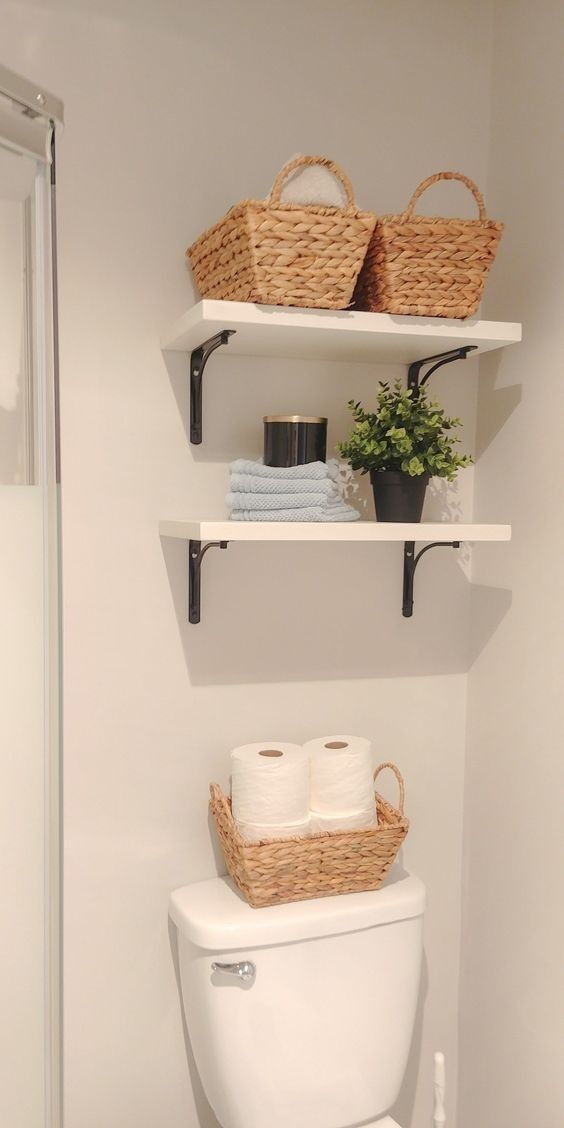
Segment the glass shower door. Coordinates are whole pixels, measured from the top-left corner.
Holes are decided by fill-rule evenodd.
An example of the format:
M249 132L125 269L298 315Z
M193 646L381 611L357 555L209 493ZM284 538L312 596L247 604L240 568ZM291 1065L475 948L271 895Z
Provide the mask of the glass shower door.
M10 1128L56 1128L59 1115L58 1000L59 835L58 830L59 715L58 506L54 380L50 200L50 164L8 147L0 133L0 1015L0 1124Z

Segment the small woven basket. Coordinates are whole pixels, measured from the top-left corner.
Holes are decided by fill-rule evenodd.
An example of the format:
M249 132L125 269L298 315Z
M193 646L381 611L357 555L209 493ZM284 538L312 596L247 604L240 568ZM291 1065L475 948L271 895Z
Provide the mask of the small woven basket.
M376 793L375 797L378 819L378 827L360 830L324 832L305 837L266 840L250 844L242 840L232 814L230 801L216 783L210 786L210 806L224 853L228 872L246 900L252 907L257 907L379 888L396 856L409 828L409 822L403 813L404 801L404 781L398 769L393 763L383 763L374 772L374 780L384 768L390 768L397 778L400 796L398 810Z
M470 316L479 306L489 269L494 261L504 224L487 219L483 197L474 182L462 174L441 171L420 183L403 214L379 217L355 291L355 308L372 312L386 312L396 314L461 318ZM417 216L413 214L415 203L427 188L443 179L462 181L474 195L479 209L479 220L470 220Z
M374 214L356 210L351 183L340 168L327 158L304 156L287 163L277 177L267 201L246 200L232 208L224 218L200 236L187 252L196 282L203 297L274 305L332 309L343 309L350 305L354 288L376 221ZM346 208L307 205L281 202L280 195L285 180L297 167L319 164L329 168L343 185L347 200Z

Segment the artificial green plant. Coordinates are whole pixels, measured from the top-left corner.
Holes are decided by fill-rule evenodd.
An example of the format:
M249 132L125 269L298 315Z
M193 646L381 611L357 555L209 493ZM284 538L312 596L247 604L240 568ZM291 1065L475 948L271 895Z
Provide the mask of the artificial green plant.
M430 399L426 387L420 387L418 394L404 388L398 379L392 387L387 383L381 383L375 412L367 412L361 404L351 400L348 405L354 420L354 428L347 441L337 444L340 454L350 462L353 469L364 473L372 471L401 471L413 477L427 474L453 481L459 469L469 466L473 461L471 457L457 453L454 446L461 441L454 432L462 426L461 419L448 417L440 405Z

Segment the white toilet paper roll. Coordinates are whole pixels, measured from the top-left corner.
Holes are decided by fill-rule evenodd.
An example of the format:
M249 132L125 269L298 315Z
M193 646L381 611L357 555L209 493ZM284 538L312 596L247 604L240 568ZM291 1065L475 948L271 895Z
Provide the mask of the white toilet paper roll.
M307 823L309 818L309 755L305 749L293 744L267 741L238 747L231 752L231 790L233 815L237 822L245 825L274 828Z
M311 759L310 808L319 815L343 816L373 811L376 820L373 777L373 763L371 743L364 737L333 735L309 741L304 747Z
M312 831L310 820L308 819L303 822L296 824L288 824L284 826L274 826L254 825L237 822L237 828L244 841L248 843L274 839L286 839L296 837L305 837L310 835Z
M374 802L370 808L362 811L346 815L323 815L311 810L311 833L342 831L358 829L369 829L377 826L377 817Z

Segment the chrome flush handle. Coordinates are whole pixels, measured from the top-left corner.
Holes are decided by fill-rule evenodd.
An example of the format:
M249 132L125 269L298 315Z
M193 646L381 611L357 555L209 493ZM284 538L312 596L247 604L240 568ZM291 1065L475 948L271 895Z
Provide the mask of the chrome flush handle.
M254 981L256 973L256 966L250 961L247 960L235 963L223 963L213 962L211 966L213 972L217 972L237 977L245 983Z

